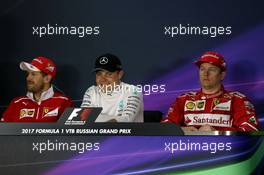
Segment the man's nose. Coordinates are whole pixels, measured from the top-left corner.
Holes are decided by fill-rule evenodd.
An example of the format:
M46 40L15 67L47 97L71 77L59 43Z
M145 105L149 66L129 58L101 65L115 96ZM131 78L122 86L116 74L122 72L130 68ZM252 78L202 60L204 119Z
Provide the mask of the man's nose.
M209 71L208 70L204 70L203 73L204 76L208 76L209 75Z
M26 80L31 80L32 78L31 74L29 73L26 78Z
M106 75L104 74L99 75L98 77L101 81L105 81L106 79Z

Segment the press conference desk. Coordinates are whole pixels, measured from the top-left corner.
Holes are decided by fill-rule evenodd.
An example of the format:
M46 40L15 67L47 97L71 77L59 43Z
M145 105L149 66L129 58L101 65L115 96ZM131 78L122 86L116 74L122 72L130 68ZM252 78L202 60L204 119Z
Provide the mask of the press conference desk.
M264 135L261 132L253 133L238 132L226 131L199 132L183 132L180 126L170 123L91 123L83 125L65 125L62 123L0 123L0 135L60 135L69 136L73 135L108 136L180 136L189 135L196 136L201 135L214 136L221 135L225 136L234 135Z
M184 131L184 135L216 135L214 136L219 135L228 135L226 136L231 135L235 135L239 134L237 132L229 131L210 131L204 132L200 131L190 132L186 131L185 133Z
M228 131L214 131L206 132L197 131L193 132L184 132L184 135L195 136L200 136L198 135L204 136L202 135L213 136L228 136L245 135L262 136L264 135L264 132L263 131L253 132L244 132Z

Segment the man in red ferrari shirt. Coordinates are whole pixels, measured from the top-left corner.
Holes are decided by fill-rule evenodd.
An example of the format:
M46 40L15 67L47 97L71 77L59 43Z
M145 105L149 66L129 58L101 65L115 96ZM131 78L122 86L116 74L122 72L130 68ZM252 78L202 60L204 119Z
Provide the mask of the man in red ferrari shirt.
M8 122L56 122L67 107L72 107L73 105L71 99L58 92L54 92L53 87L51 83L55 77L56 73L56 67L54 63L50 59L43 57L37 57L30 62L32 63L22 62L20 64L20 68L25 71L27 71L27 75L26 79L27 83L27 92L26 96L16 97L18 98L13 99L7 109L2 116L1 121Z
M258 131L258 127L259 123L255 111L254 107L247 97L241 93L236 91L232 92L226 91L221 83L226 74L226 63L223 56L215 52L206 52L195 63L199 68L199 74L201 86L201 90L197 92L189 92L178 97L174 103L170 108L167 117L163 122L173 122L182 126L183 131L216 131L214 130L223 131Z

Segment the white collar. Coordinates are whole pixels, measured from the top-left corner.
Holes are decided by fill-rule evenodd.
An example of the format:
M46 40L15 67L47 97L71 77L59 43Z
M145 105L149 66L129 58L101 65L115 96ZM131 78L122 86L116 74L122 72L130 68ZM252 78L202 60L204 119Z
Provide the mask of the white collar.
M42 92L39 102L41 102L42 101L50 98L53 97L54 93L53 87L52 86L46 91ZM33 101L37 101L34 99L34 96L32 92L27 92L27 95L25 95Z

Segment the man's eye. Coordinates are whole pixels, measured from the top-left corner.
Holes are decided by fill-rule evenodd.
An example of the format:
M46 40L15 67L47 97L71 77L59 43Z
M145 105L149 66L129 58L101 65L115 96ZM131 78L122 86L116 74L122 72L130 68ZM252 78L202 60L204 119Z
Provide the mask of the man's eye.
M209 71L210 71L214 72L218 70L214 69L209 69Z
M103 73L100 72L96 72L96 75L99 76Z

